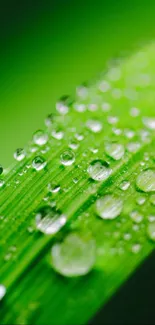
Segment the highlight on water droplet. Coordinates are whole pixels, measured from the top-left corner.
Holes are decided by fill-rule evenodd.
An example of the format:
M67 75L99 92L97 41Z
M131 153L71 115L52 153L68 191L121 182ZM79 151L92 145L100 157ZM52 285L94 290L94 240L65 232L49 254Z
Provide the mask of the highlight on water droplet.
M47 161L43 158L45 157L40 156L36 156L33 160L32 162L32 166L36 171L40 171L40 170L44 169L47 164Z
M155 170L153 169L149 169L142 171L138 176L136 180L136 184L138 188L139 189L144 192L151 192L155 191Z
M62 275L68 277L74 277L81 276L85 275L91 271L95 263L96 255L96 245L94 239L90 238L86 238L79 234L75 233L69 233L62 242L57 243L53 245L51 252L52 258L52 265L55 270Z
M61 163L65 166L68 166L72 165L75 161L75 155L73 151L69 149L67 150L66 150L61 154L60 159Z
M143 120L143 123L147 128L151 130L155 130L155 118L153 117L143 117L142 122Z
M113 159L115 160L119 160L123 158L121 157L123 157L125 152L124 145L114 142L108 142L107 144L106 142L105 149L105 153Z
M0 302L2 300L6 293L6 287L2 284L0 284Z
M98 181L102 181L107 179L110 175L112 172L111 168L110 168L108 163L105 161L97 159L98 160L93 160L90 164L87 169L87 171L91 179Z
M26 154L25 150L21 148L20 148L16 149L16 150L14 154L14 158L18 161L21 161L25 158Z
M108 194L98 199L95 206L97 215L103 219L114 219L120 215L123 209L123 202L122 198L117 196L117 195L112 194Z
M34 133L33 138L33 140L36 145L41 146L45 145L47 143L48 139L48 135L42 130L38 130Z
M41 232L47 235L49 235L57 233L65 224L67 219L65 215L60 212L62 211L57 210L56 207L51 207L47 205L42 207L37 211L35 216L36 228Z

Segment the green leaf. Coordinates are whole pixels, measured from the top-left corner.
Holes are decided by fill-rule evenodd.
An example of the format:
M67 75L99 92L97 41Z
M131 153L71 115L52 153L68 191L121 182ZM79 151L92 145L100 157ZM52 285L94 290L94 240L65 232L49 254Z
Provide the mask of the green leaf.
M155 100L154 81L155 67L154 63L155 45L151 44L124 61L120 60L109 64L107 70L87 85L78 86L74 101L67 97L61 99L57 104L57 112L46 120L46 132L36 132L24 151L18 150L15 155L17 162L9 170L5 170L1 177L1 205L0 210L1 220L0 225L1 233L0 244L1 276L0 281L6 288L7 292L1 303L0 318L1 324L82 324L87 322L94 314L110 297L153 249L154 233L154 207L155 173L154 164L155 160L154 151L155 128L154 105ZM61 265L59 271L52 262L51 248L64 242L68 235L75 233L86 241L93 237L96 247L96 260L92 271L88 275L70 278L60 275L63 263L71 263L71 257L72 247L59 256ZM38 227L36 223L36 214L43 214L47 206L51 207L59 230L49 234L49 222ZM59 219L62 215L67 217L67 222L60 227ZM73 255L73 266L77 256ZM89 258L85 251L85 261Z

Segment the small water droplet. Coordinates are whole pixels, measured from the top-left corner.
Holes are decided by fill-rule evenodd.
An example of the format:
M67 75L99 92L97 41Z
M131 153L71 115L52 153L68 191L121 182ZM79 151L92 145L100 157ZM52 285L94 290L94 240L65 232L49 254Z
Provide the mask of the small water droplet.
M5 182L3 179L0 179L0 188L4 186Z
M153 205L155 205L155 194L154 194L150 196L150 203Z
M139 211L135 211L137 210L133 211L130 213L130 215L131 219L136 223L141 223L143 219L143 215L140 214Z
M70 106L72 101L71 100L69 96L63 96L56 104L56 108L58 112L62 115L66 115L67 114L69 110L69 106Z
M151 117L144 117L142 120L144 125L149 129L154 130L155 130L155 118Z
M88 96L88 87L84 84L79 86L76 88L76 90L77 96L81 98L82 99L86 99Z
M125 233L123 237L125 239L123 240L129 241L131 238L132 237L130 233Z
M2 284L0 284L0 302L2 300L6 293L6 287Z
M119 122L117 121L119 120L117 116L108 116L107 121L108 119L108 123L113 125Z
M47 164L46 160L41 156L37 156L33 159L32 163L32 167L36 170L39 171L43 169L44 169Z
M60 190L60 185L59 185L55 183L49 183L48 186L48 190L52 193L58 193Z
M84 112L86 109L86 105L82 103L75 103L74 102L73 107L77 112Z
M114 142L110 142L112 143L107 143L105 146L105 153L113 159L116 160L120 160L124 155L125 149L124 151L124 146L121 144Z
M155 191L155 170L151 169L147 169L147 170L141 172L137 178L136 180L136 184L138 188L144 192L151 192Z
M33 140L36 145L42 146L46 144L48 140L48 136L45 132L41 130L37 130L34 134L33 136Z
M37 212L35 216L36 226L37 229L43 233L47 235L55 234L56 233L65 225L66 221L67 220L65 215L64 215L58 210L54 207L46 206L42 206Z
M123 183L120 184L120 189L124 191L128 190L128 189L130 186L130 182L125 180L121 182Z
M146 198L143 196L139 196L136 200L137 204L141 206L142 205L146 202Z
M151 224L150 222L147 228L147 232L149 239L152 239L150 240L155 241L155 222L152 222Z
M109 112L111 109L111 104L107 102L106 102L102 104L101 107L103 112Z
M112 172L113 171L109 168L109 164L105 161L99 160L93 160L90 164L87 170L87 171L89 175L93 180L100 181L106 180L110 175Z
M74 152L68 149L69 150L66 150L61 154L60 159L61 163L65 166L69 166L72 165L75 161L75 156Z
M135 153L140 149L141 145L139 142L131 142L127 144L127 150L132 153Z
M130 109L130 114L132 117L136 117L139 116L140 112L140 110L138 108L134 107Z
M25 157L26 155L25 150L21 148L19 148L15 151L14 156L14 158L18 161L22 161Z
M102 123L100 121L96 120L88 120L86 123L87 128L91 130L92 132L97 133L101 131L102 129Z
M103 196L105 197L99 198L96 202L96 212L101 218L106 219L114 219L120 215L122 211L123 207L123 200L119 197L115 195L111 194L107 195Z
M54 115L53 114L49 114L46 118L45 120L45 124L47 127L51 127L53 123L54 119Z
M58 140L59 140L63 139L64 135L64 133L62 129L58 128L54 130L53 129L51 133L52 137Z
M77 150L79 146L79 144L76 140L72 139L69 145L70 148L74 150Z
M69 277L73 277L85 275L90 272L94 265L96 256L96 246L94 240L89 238L89 239L84 238L78 234L74 233L72 233L67 236L62 242L54 244L51 251L53 268L59 273L64 276Z
M137 243L133 244L133 245L131 249L132 253L136 254L140 252L141 248L141 244L140 243Z

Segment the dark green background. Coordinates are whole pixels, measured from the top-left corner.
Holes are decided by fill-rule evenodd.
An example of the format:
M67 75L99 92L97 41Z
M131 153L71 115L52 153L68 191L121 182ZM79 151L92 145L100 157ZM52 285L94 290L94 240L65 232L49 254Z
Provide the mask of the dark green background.
M24 146L30 138L33 131L43 126L44 117L53 110L57 99L64 94L72 94L78 84L95 76L97 72L104 68L107 59L114 57L125 50L128 56L137 46L155 38L155 1L133 0L127 1L107 0L59 1L11 1L5 0L0 4L0 35L1 39L0 64L0 142L0 163L7 167L13 162L13 151L18 147Z

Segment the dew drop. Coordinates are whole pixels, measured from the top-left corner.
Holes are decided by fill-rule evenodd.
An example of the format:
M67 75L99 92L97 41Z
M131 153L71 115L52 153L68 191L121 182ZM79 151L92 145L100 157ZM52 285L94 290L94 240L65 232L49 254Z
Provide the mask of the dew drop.
M154 130L155 130L155 118L151 117L153 118L149 117L144 117L142 120L144 125L149 129Z
M60 159L61 163L65 166L69 166L72 165L75 161L75 156L74 152L68 149L69 150L66 150L61 154Z
M130 182L125 180L121 182L123 183L120 184L120 189L124 191L128 190L128 189L130 186Z
M155 241L155 222L152 222L151 224L150 222L147 228L147 232L149 239L152 239L150 240Z
M53 124L54 119L54 115L53 114L49 114L46 118L45 120L45 124L47 127L51 127Z
M103 219L114 219L120 215L122 211L123 207L123 200L119 197L115 195L111 194L107 195L103 196L105 197L99 198L96 202L96 211L97 215L98 215Z
M100 181L106 180L110 175L112 172L113 171L109 168L109 164L105 161L99 160L93 160L88 167L87 171L89 175L93 180Z
M135 153L140 149L141 145L139 142L131 142L127 144L127 150L132 153Z
M2 300L6 293L6 287L2 284L0 284L0 302Z
M96 120L88 120L86 124L87 128L91 130L92 132L97 133L101 131L102 129L102 123L100 121Z
M138 108L134 107L130 109L130 114L132 117L136 117L139 116L140 112L140 110Z
M33 136L33 140L36 145L42 146L46 144L48 140L48 136L45 132L41 130L37 130L34 134Z
M131 249L132 253L137 254L140 252L141 248L141 244L140 243L136 243L134 244L133 244Z
M62 129L59 128L54 130L51 132L52 137L58 140L59 140L63 139L64 135L64 133Z
M139 196L136 200L137 204L141 206L142 205L145 203L146 199L144 196Z
M49 182L48 187L49 192L54 193L58 193L60 190L60 185L54 183L50 183Z
M136 211L132 211L130 214L131 219L136 223L141 223L141 222L143 219L143 215L141 215L138 211L134 210Z
M85 275L91 271L94 265L96 256L96 246L94 240L89 238L89 239L84 238L78 234L74 233L72 233L67 236L62 242L54 244L51 251L53 268L59 273L64 276L69 277L73 277Z
M39 171L43 169L44 169L47 164L46 160L41 156L37 156L33 159L32 163L32 167L36 170Z
M138 188L144 192L151 192L155 191L155 170L151 169L147 169L147 170L141 172L137 178L136 180L136 184Z
M56 108L58 112L62 115L66 115L68 113L70 104L71 104L71 100L69 96L63 96L56 104Z
M46 206L42 206L37 212L35 216L36 226L37 229L43 233L47 235L54 234L56 233L65 225L66 221L66 216L64 215L58 210L54 207Z
M120 160L124 155L125 150L123 145L115 142L110 142L112 143L107 143L105 146L105 150L106 154L112 158L112 159L116 160Z
M15 151L14 156L14 158L18 161L22 161L25 157L26 155L25 150L21 148L19 148Z
M150 196L150 203L153 205L155 205L155 194L154 194Z
M0 179L0 188L4 186L5 182L3 179Z

